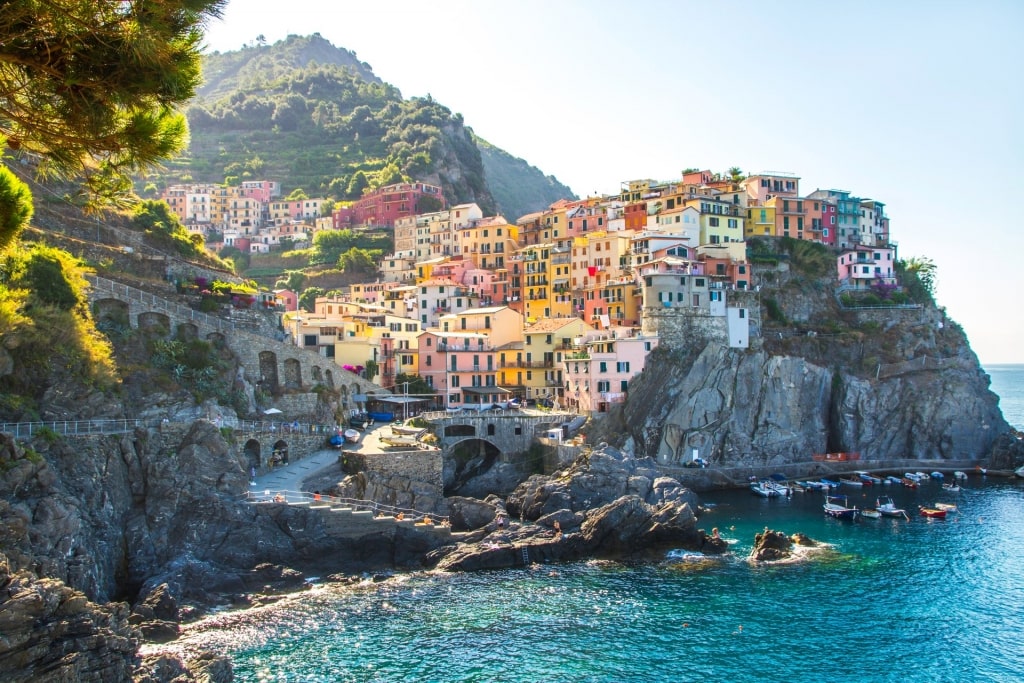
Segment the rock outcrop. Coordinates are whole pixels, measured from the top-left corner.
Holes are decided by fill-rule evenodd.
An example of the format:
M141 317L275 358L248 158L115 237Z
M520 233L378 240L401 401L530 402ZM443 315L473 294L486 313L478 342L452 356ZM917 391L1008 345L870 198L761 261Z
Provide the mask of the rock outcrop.
M806 552L794 552L798 550L804 551L823 548L821 544L801 533L797 533L789 536L782 532L772 530L765 528L763 532L755 535L754 546L748 558L751 562L764 563L771 563L788 562L806 555Z
M719 552L725 548L711 542L696 526L697 496L673 479L659 476L652 461L633 459L610 447L603 446L569 468L552 476L534 475L516 489L505 503L508 514L520 518L505 529L503 513L497 512L497 519L458 545L441 548L428 555L428 564L443 570L472 570L519 566L533 562L562 561L591 556L620 557L650 548L668 545Z

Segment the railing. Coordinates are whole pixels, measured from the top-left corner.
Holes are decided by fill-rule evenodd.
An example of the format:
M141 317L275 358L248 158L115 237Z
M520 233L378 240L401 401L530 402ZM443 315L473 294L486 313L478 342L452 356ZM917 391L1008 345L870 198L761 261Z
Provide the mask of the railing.
M175 424L180 425L189 423L155 419L94 419L71 421L44 421L13 423L0 423L0 432L10 434L17 438L27 438L39 433L51 432L63 436L79 436L126 433L138 428L153 428ZM338 426L330 425L266 420L262 421L232 420L230 424L219 424L215 419L214 424L218 427L228 427L236 431L262 433L329 435L336 433Z
M232 331L237 328L233 322L227 321L169 301L165 299L141 290L134 288L97 276L87 274L85 277L96 291L109 293L116 298L131 302L136 302L146 307L150 310L168 313L177 317L192 320L222 332Z
M450 526L450 519L446 516L384 504L371 500L340 497L302 491L266 489L262 492L250 491L243 495L243 500L251 504L323 505L348 508L354 511L366 511L373 512L375 517L386 516L394 517L398 521L413 521L428 526L435 524L441 526Z

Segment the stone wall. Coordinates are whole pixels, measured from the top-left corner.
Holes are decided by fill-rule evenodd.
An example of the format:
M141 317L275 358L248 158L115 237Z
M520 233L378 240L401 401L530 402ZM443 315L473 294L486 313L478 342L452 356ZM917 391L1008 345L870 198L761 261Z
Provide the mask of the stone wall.
M375 453L361 454L367 471L389 478L397 476L434 486L439 490L443 490L443 452L439 450L416 450L374 454Z

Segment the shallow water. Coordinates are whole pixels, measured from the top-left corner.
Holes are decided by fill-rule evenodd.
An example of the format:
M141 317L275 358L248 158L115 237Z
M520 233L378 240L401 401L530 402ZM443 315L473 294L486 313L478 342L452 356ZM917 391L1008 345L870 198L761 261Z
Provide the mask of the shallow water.
M741 490L703 496L714 508L701 519L702 528L718 527L733 544L732 555L703 563L675 552L659 563L630 565L608 562L585 562L463 575L421 573L354 587L327 585L265 609L219 615L190 628L183 644L200 642L232 656L238 681L563 681L586 682L687 680L756 681L771 678L789 681L1024 681L1024 484L1011 480L987 481L972 474L967 490L948 496L933 482L916 491L888 486L852 490L851 501L861 507L873 505L877 493L891 495L909 512L938 500L957 501L961 511L942 522L919 517L841 522L822 515L822 494L799 494L790 499L761 499ZM789 533L800 531L835 548L797 566L755 567L745 561L755 534L766 526Z

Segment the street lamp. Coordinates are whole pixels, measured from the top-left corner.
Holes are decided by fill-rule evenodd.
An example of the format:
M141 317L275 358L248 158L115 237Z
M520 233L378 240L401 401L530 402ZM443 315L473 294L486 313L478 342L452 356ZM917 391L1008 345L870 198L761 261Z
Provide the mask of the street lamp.
M408 390L409 382L407 381L403 383L404 390L403 395L403 422L407 421L408 417Z

